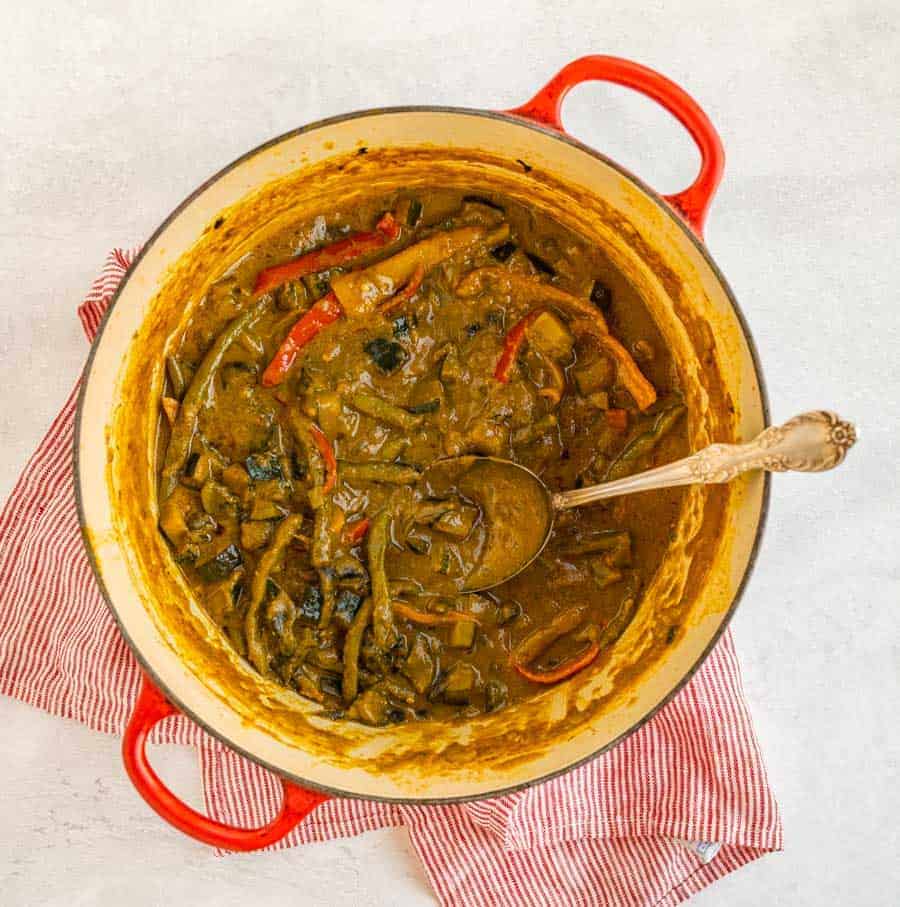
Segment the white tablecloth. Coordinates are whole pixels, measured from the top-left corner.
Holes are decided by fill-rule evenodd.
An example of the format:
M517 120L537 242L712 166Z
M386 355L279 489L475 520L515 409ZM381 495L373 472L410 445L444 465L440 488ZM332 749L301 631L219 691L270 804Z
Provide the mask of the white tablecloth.
M753 581L734 624L753 713L785 824L786 851L749 866L698 896L696 904L888 905L900 887L898 823L898 630L900 514L896 460L900 397L897 231L900 14L891 2L744 3L729 10L721 2L427 3L350 3L185 4L163 3L19 4L4 11L4 50L0 57L0 287L0 494L5 495L74 382L86 351L74 310L110 246L138 244L197 183L251 146L307 121L357 108L414 102L504 108L522 102L567 60L592 51L627 56L661 70L697 97L721 132L728 156L726 174L707 227L708 244L743 306L761 350L775 420L824 405L857 422L862 440L839 472L820 477L776 477L766 539ZM283 853L218 859L156 820L125 781L115 741L4 699L0 703L0 901L10 905L177 904L215 899L216 906L430 904L434 901L400 830ZM661 191L677 191L691 180L697 160L689 137L650 102L609 86L585 86L573 92L563 113L571 132L625 164ZM196 765L177 750L156 757L177 790L197 792Z

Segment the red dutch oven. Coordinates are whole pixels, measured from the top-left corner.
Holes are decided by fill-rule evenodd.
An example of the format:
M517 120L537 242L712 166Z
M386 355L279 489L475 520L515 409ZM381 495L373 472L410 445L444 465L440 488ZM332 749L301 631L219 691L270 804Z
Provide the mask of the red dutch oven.
M570 63L524 105L505 112L426 107L394 108L349 114L306 126L258 147L213 177L183 203L149 240L117 293L92 351L78 410L76 453L77 492L84 535L101 590L144 671L144 680L122 744L126 769L141 795L166 821L203 842L232 850L251 850L277 842L329 795L426 804L489 797L547 779L608 749L647 720L685 683L727 626L751 568L763 521L769 483L761 474L744 476L727 486L687 488L674 540L630 627L609 657L568 681L501 712L458 723L373 728L323 720L308 701L260 677L234 653L195 599L156 529L155 424L165 348L211 280L257 241L289 222L359 193L427 183L492 188L522 199L596 241L640 292L672 351L689 407L689 437L695 449L715 441L742 441L756 435L767 423L765 392L750 336L729 288L702 242L703 226L724 166L723 144L704 112L680 87L645 66L608 56L589 56ZM585 81L612 81L652 98L685 125L701 153L700 171L692 185L675 195L660 196L618 165L566 134L559 115L568 90ZM279 815L260 829L225 826L189 808L164 785L148 762L145 743L154 724L181 711L237 751L279 774L285 796ZM653 646L659 615L678 612L680 631L668 646Z

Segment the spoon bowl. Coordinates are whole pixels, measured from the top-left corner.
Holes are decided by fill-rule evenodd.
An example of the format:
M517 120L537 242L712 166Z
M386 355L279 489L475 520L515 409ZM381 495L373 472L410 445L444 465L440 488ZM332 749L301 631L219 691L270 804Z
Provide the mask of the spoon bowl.
M538 557L552 534L555 514L551 492L539 477L525 466L506 459L483 456L466 455L437 461L426 470L424 478L430 487L444 493L450 490L463 496L478 506L486 536L479 556L460 591L477 592L495 587L522 571Z

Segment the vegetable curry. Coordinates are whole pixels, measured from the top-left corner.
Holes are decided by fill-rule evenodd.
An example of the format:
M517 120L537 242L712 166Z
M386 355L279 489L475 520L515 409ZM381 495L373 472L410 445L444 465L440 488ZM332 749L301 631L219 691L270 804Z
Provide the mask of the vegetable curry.
M260 244L213 283L168 351L158 444L160 527L198 598L238 652L261 674L320 704L323 714L378 726L393 722L468 717L506 707L601 660L624 632L667 546L683 491L663 490L560 513L548 546L528 569L490 592L464 592L484 553L486 531L541 532L534 507L515 489L497 488L488 469L444 477L434 466L444 458L470 454L512 459L535 471L552 490L574 488L651 467L687 453L684 411L672 360L639 297L596 246L550 219L504 197L435 189L362 200L289 228ZM491 494L516 506L491 508Z

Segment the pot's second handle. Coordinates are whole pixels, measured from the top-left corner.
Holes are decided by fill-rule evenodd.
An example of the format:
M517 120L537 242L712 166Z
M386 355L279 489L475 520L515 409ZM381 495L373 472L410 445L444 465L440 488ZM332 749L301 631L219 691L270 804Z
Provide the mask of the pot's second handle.
M279 813L266 825L251 829L240 828L215 821L189 807L167 788L150 765L146 753L146 745L149 733L158 722L178 712L157 689L148 678L144 675L136 704L123 738L123 757L126 769L135 787L148 804L166 821L186 834L208 844L232 851L249 851L263 848L282 839L324 800L328 799L327 795L305 789L283 779L284 799Z
M720 137L702 109L683 89L656 71L625 59L602 55L593 55L580 58L568 64L527 103L506 112L530 119L564 132L560 116L562 101L572 88L586 81L607 81L633 89L656 101L682 123L695 141L701 156L700 172L692 185L682 192L664 197L685 219L697 234L701 236L709 207L724 170L724 151Z

